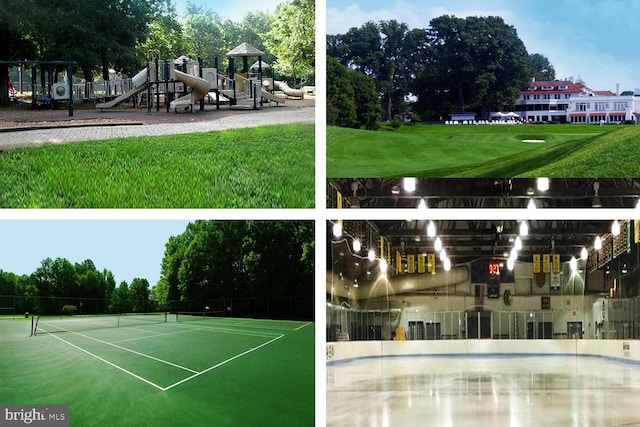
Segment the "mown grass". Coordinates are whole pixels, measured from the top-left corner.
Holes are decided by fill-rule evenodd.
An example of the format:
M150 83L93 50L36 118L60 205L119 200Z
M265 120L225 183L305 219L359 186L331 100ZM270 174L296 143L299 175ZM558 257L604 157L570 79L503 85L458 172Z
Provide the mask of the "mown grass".
M630 128L616 126L568 125L468 126L422 125L404 126L397 132L382 131L374 132L333 127L327 127L327 177L381 177L404 176L441 177L507 177L536 175L538 170L564 159L571 164L575 162L570 160L581 148L594 143L602 135L610 135L610 141L623 140L624 134L616 135ZM637 168L633 165L609 170L608 175L616 172L628 177ZM555 172L559 176L575 173L565 167ZM543 144L521 142L528 139L541 139L547 141ZM593 171L588 175L573 175L578 176L592 176Z
M314 128L313 124L290 124L214 132L152 137L137 137L59 145L48 145L5 152L0 154L0 207L26 208L313 208L315 195Z

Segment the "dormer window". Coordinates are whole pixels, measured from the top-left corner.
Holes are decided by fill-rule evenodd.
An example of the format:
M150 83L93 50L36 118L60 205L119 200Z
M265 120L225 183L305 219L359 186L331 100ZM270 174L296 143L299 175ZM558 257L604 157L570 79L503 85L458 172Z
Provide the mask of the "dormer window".
M528 89L529 91L533 91L537 89L537 87L535 86L529 86Z
M540 89L545 90L553 90L553 86L549 85L545 85Z
M568 85L559 85L558 88L560 90L566 90L568 89Z

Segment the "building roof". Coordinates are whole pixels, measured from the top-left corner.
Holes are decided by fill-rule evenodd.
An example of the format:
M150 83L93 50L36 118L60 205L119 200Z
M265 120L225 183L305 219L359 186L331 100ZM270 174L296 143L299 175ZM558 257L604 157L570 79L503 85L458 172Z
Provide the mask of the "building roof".
M597 96L616 96L616 94L610 91L594 91L594 95Z
M538 94L542 93L546 94L551 93L555 94L560 93L580 93L585 92L586 87L580 84L576 84L570 81L566 80L564 81L535 81L529 83L527 88L520 93L524 95L529 94Z

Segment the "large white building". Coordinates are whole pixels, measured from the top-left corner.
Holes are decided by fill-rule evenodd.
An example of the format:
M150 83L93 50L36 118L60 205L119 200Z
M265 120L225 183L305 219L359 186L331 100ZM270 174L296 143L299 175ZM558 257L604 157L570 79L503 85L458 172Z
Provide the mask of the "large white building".
M533 122L590 123L621 123L631 119L640 124L640 88L630 95L618 95L609 91L594 91L581 83L575 83L569 79L560 81L532 81L526 90L521 91L520 95L515 104L515 112L519 114L522 119Z

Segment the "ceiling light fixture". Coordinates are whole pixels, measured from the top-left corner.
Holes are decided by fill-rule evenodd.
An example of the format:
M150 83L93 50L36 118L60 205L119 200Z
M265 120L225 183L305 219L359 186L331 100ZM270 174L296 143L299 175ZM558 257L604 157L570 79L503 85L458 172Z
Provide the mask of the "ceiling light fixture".
M581 259L583 260L587 260L588 256L588 252L586 248L584 246L581 251Z
M410 192L414 192L416 189L416 178L404 178L403 181L403 187L405 191Z
M517 236L515 241L514 244L515 249L518 251L520 251L522 248L522 241L519 236Z
M537 178L537 187L538 191L544 192L548 190L550 185L550 183L549 178Z
M594 247L596 251L600 251L602 248L602 239L599 237L601 236L596 236L594 243Z
M370 261L374 261L376 256L375 253L376 252L372 249L371 248L368 252L368 258Z
M422 198L419 203L417 208L420 210L424 210L428 209L428 206L424 198Z
M361 242L356 237L353 242L353 249L355 252L359 252L361 249Z
M572 256L569 263L570 268L572 272L575 272L577 269L577 259L573 256Z
M611 232L614 237L619 235L621 230L620 229L620 225L618 221L616 220L615 220L612 225Z
M440 252L441 251L443 246L440 237L436 237L436 239L434 243L434 249L436 252Z
M528 224L526 221L522 221L520 224L519 229L519 235L523 237L527 236L529 232L529 229Z
M380 266L380 271L384 274L386 274L388 266L387 262L383 257L380 261L379 268Z
M435 237L436 233L435 224L434 225L433 221L429 221L429 223L427 227L427 233L428 237Z
M333 224L333 228L332 229L334 237L339 238L342 236L342 224L339 222L337 222Z

